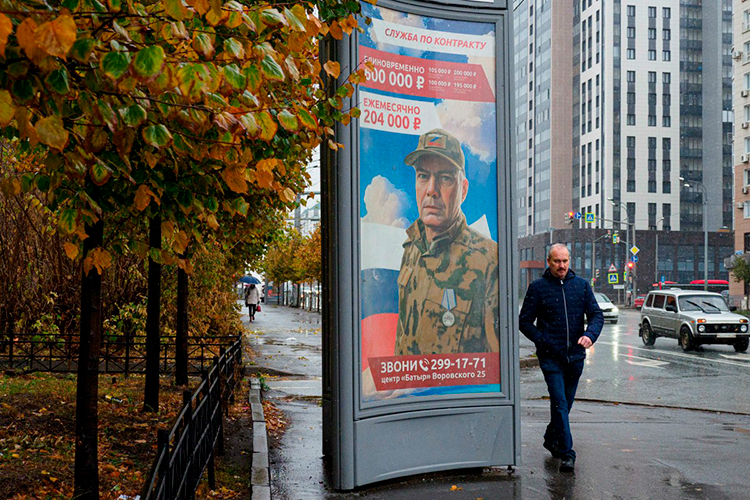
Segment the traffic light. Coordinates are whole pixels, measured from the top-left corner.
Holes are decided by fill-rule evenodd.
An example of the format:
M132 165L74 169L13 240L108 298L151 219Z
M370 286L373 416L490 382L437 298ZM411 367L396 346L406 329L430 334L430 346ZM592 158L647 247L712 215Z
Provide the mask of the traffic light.
M566 213L565 218L565 222L568 224L572 224L575 220L575 212L571 211L570 211Z
M629 261L627 265L629 271L633 269L635 265L634 262L630 261Z
M612 243L615 244L619 243L619 235L618 231L614 231L612 234Z
M596 269L595 272L595 277L598 278L600 274L600 269Z

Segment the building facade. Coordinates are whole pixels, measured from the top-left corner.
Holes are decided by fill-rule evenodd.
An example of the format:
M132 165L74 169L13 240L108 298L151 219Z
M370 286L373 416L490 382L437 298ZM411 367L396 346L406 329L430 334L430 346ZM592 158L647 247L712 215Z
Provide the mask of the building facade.
M735 254L750 254L750 4L744 0L734 0L734 11L733 20L734 42L732 57L734 61L734 80L733 90L735 127L734 128L734 195L735 199L734 222L734 246ZM748 295L747 284L730 280L730 294L736 298Z
M567 98L552 90L549 104L535 94L516 101L517 133L524 127L526 135L516 143L518 179L519 235L528 236L566 227L564 219L566 211L595 215L593 225L576 220L571 227L667 232L686 231L710 234L707 260L709 279L727 273L719 263L724 256L712 243L724 238L713 234L733 227L732 124L732 0L574 0L560 1L526 0L517 4L515 9L528 36L517 30L515 44L517 59L525 52L524 72L516 68L516 88L531 89L547 81L546 60L539 52L539 41L551 40L551 47L571 45L569 56L563 49L550 55L558 66L570 65L569 73L550 71L549 84L555 86L559 79L569 78L571 93ZM551 136L569 126L568 153L561 141L546 140L538 106L556 110L556 98L570 104L570 119L558 118L549 126ZM671 262L660 255L655 274L670 275L679 265L677 252ZM539 23L549 10L549 17L571 17L571 23ZM549 189L550 202L546 198L547 185L535 183L537 177L550 180L559 190ZM702 277L703 257L695 262L691 274ZM559 211L564 220L546 214L547 208ZM621 245L621 260L625 261L627 249ZM647 254L653 257L655 248L643 249ZM563 33L562 26L571 26L571 33ZM567 176L571 179L568 183L555 180ZM547 37L542 31L548 27L553 28ZM518 112L522 106L527 115L522 117Z

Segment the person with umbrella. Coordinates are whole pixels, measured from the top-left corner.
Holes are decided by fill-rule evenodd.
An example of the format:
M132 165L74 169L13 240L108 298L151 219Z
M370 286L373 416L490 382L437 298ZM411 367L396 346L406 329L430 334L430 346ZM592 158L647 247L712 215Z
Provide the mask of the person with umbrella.
M255 283L251 283L245 292L245 303L248 307L248 312L250 321L254 321L255 317L255 313L260 299L260 295Z

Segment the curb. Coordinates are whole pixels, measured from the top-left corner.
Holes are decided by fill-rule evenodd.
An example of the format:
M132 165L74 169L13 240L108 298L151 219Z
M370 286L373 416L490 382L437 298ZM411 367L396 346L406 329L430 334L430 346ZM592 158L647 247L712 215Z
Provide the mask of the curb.
M251 498L254 500L271 500L271 495L268 444L266 423L260 394L261 388L259 380L255 377L251 377L250 381L249 398L249 402L251 407L252 417L253 436L251 476Z
M539 361L537 357L535 356L530 356L532 357L521 358L519 361L519 367L522 368L528 368L532 367L539 366Z

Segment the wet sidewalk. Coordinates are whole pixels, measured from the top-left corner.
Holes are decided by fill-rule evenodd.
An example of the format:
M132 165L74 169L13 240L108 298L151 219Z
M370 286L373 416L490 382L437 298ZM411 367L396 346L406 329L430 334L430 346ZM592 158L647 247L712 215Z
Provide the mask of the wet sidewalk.
M536 370L531 347L523 338L521 353L529 367L521 370L521 397L522 463L512 474L502 468L422 475L372 485L353 492L335 493L327 482L322 455L321 362L322 350L320 315L285 307L264 305L247 339L257 355L251 370L269 375L263 380L269 389L262 391L262 397L273 402L283 412L288 423L286 432L278 443L269 442L270 496L276 500L367 498L378 499L475 499L479 498L536 499L745 499L750 481L750 464L747 460L747 451L750 447L750 418L746 416L630 405L577 402L570 415L578 456L575 475L558 473L559 460L551 458L541 446L541 438L548 419L549 401L524 398L524 379Z

